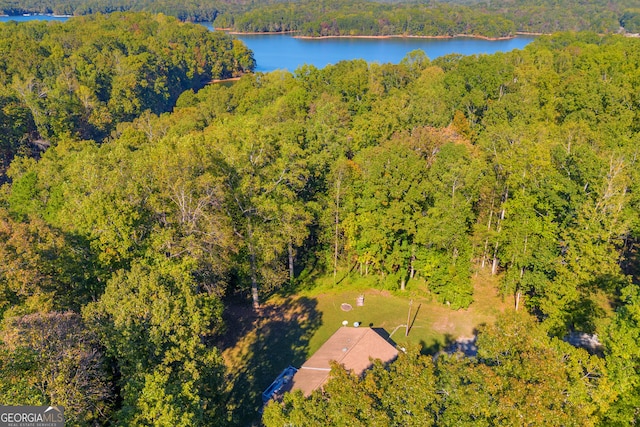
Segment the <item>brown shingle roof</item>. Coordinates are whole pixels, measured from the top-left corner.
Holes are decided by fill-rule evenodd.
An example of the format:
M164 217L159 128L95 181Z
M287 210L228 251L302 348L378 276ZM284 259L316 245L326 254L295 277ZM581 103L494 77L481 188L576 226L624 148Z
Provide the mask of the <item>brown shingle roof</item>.
M372 366L371 359L379 359L386 363L393 361L397 356L398 352L395 348L374 330L370 328L358 328L342 327L324 343L313 356L304 363L293 378L292 390L300 390L307 396L314 390L322 386L328 379L330 371L330 362L335 361L341 364L348 370L352 370L357 376Z

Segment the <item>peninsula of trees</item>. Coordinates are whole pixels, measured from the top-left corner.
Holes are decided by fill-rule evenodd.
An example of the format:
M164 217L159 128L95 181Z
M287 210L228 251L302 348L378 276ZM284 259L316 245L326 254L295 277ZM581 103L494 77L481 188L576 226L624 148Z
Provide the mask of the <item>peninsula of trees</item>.
M233 77L252 70L255 64L252 54L243 44L220 32L211 32L202 26L181 24L176 18L159 15L117 13L103 16L97 15L73 19L63 24L54 22L8 23L0 26L0 59L0 100L3 131L0 135L0 182L4 177L6 167L16 153L41 149L63 138L79 138L100 141L109 136L119 123L132 120L145 112L160 113L171 110L182 92L189 89L199 89L212 80Z
M625 425L637 424L640 398L640 290L638 286L640 93L640 39L590 33L562 33L538 39L522 51L474 56L449 55L432 61L421 51L411 52L399 65L346 61L321 69L305 65L293 73L245 74L234 85L204 85L208 80L252 70L251 52L230 38L160 15L116 14L75 19L63 24L2 24L0 54L2 157L8 167L0 194L0 383L2 404L63 404L71 425L148 425L201 426L239 423L226 394L228 379L218 345L226 331L222 315L231 296L256 306L278 291L295 292L301 272L369 278L375 287L401 293L425 284L425 292L453 310L470 306L474 299L472 275L481 270L494 277L497 291L519 311L480 329L477 358L430 358L411 350L389 368L377 367L362 379L339 372L324 394L287 396L282 405L267 408L264 422L278 425L306 420L320 424L449 425L498 422L510 425L524 417L532 424ZM593 355L560 341L569 332L598 333L602 352Z

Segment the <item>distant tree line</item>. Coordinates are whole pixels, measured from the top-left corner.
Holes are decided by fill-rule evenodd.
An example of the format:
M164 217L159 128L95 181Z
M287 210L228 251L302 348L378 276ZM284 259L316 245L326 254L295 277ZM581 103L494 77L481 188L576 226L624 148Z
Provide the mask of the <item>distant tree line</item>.
M276 291L294 291L308 273L366 281L376 288L425 294L457 310L473 303L472 275L481 269L495 278L496 290L524 316L503 319L481 331L478 359L455 359L441 364L412 354L387 370L379 368L363 379L344 378L313 400L319 411L307 416L321 424L349 424L354 415L362 424L405 425L406 407L426 424L437 415L453 426L457 420L512 423L525 415L538 424L637 424L640 395L640 298L637 255L640 232L639 167L640 39L569 32L538 39L521 51L479 56L448 55L431 61L422 51L410 52L399 65L346 61L321 69L306 65L295 71L245 75L233 85L195 85L213 76L232 75L248 51L221 35L209 35L165 17L116 15L60 24L11 25L4 40L21 40L0 57L6 94L2 108L5 144L29 138L29 126L53 143L40 157L17 149L0 192L0 392L6 404L63 404L75 424L160 425L185 426L223 424L237 420L225 401L225 367L215 343L224 333L222 314L231 296L257 306ZM571 331L597 333L603 343L602 354L594 357L557 341ZM101 109L109 113L108 136L98 140L83 137L83 115ZM314 409L295 395L267 415L274 424ZM178 80L170 80L150 65L179 64ZM391 393L414 379L416 401ZM186 89L174 100L169 81L184 82ZM214 43L206 51L197 43ZM76 90L87 85L86 97Z
M478 35L489 37L504 37L514 35L516 28L513 23L499 16L476 12L467 7L435 3L420 5L414 3L402 4L390 4L364 1L334 2L323 1L317 2L302 1L289 3L281 3L255 8L236 16L220 15L215 24L221 27L232 27L235 31L246 32L271 32L294 31L303 36L351 36L356 35L375 36L398 35L431 36L452 36L457 34Z
M357 35L374 36L397 35L428 36L451 36L459 34L489 37L500 37L513 36L516 32L549 33L560 31L592 31L600 33L615 33L622 27L629 32L637 32L636 18L639 4L633 1L612 3L604 0L583 1L508 1L474 2L467 4L456 2L428 2L423 4L411 2L329 1L300 1L253 7L246 11L230 11L217 17L216 25L244 32L270 32L295 31L304 36L352 36Z
M20 15L26 13L49 13L65 15L79 15L131 11L141 11L171 15L183 21L212 22L218 27L245 32L271 32L294 31L307 36L342 36L357 35L380 36L388 35L449 36L460 34L489 37L513 36L516 32L551 33L559 31L592 31L600 33L617 32L620 27L631 33L640 32L639 15L640 5L637 0L616 1L596 0L583 1L573 0L554 1L548 0L528 1L524 0L468 1L434 1L423 3L407 1L320 1L296 0L283 2L274 0L255 2L244 0L225 1L217 0L180 1L172 0L153 1L147 0L126 1L120 0L28 0L24 1L0 0L0 12L10 15Z
M636 11L640 4L637 0L624 0L613 2L605 0L564 0L560 1L548 0L536 0L532 1L522 0L493 0L475 2L473 8L484 13L497 14L514 23L518 30L526 32L551 33L558 31L593 31L599 33L610 33L619 31L621 27L628 32L637 32L637 28L626 16Z
M213 22L220 13L233 11L240 12L252 7L253 2L249 0L132 0L27 0L22 1L10 0L0 0L0 12L10 16L35 13L46 14L69 15L77 16L100 13L105 14L115 12L144 12L156 14L160 13L176 17L182 21L199 22ZM278 0L265 0L260 3L265 5Z
M136 12L162 13L173 16L184 21L213 21L218 15L221 2L211 1L186 1L164 0L159 1L145 0L126 1L122 0L91 0L87 1L73 0L28 0L24 1L2 0L0 6L2 13L9 15L20 15L28 13L36 13L66 15L85 15L99 13L123 12L127 11Z

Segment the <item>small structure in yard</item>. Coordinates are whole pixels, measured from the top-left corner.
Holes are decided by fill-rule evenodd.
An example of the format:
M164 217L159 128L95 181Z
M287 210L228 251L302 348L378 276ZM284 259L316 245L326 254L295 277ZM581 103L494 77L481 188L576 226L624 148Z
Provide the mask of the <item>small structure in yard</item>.
M356 306L360 307L364 306L364 294L363 296L362 294L358 296L356 300Z
M313 356L306 361L293 377L291 391L301 390L306 397L315 390L323 386L329 378L331 361L344 365L345 369L353 371L356 375L360 375L372 366L372 359L378 359L385 363L389 363L397 358L398 350L372 328L360 328L340 327L316 352Z

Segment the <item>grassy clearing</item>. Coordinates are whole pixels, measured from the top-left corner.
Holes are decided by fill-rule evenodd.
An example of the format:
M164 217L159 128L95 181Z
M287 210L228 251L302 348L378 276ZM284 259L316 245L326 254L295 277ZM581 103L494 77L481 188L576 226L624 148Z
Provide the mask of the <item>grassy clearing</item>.
M471 337L479 325L492 322L498 313L510 305L497 296L494 277L480 272L474 279L475 293L475 302L466 310L452 310L430 298L422 283L416 283L408 287L406 293L385 291L367 288L350 283L331 288L326 286L320 290L303 292L304 297L317 301L317 308L322 317L319 329L314 333L309 342L309 353L313 354L341 325L344 320L352 324L357 321L364 327L383 328L399 346L420 345L425 352L432 353L440 349L459 337ZM356 300L359 295L365 295L365 304L361 307L356 306ZM344 312L341 308L342 303L352 304L353 310ZM405 337L407 320L409 320L409 335Z
M256 422L261 404L261 393L282 370L291 364L298 367L326 341L346 320L350 325L358 321L364 327L383 328L399 346L420 345L428 353L436 352L458 337L470 337L479 325L493 322L497 314L512 304L497 296L495 278L481 271L474 278L474 302L467 310L452 310L430 298L422 283L411 283L405 293L373 289L371 278L347 277L334 286L332 277L318 278L316 287L285 297L273 297L265 303L259 316L246 306L229 307L226 314L228 331L223 342L219 343L227 368L227 396L230 418L236 425L249 425ZM405 336L410 301L412 301L409 322L410 328L409 335ZM358 308L356 301L359 295L364 295L364 306ZM351 304L352 310L344 312L340 306L344 303Z

